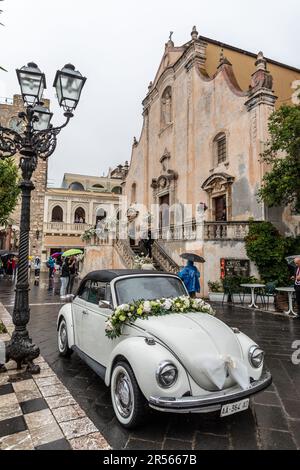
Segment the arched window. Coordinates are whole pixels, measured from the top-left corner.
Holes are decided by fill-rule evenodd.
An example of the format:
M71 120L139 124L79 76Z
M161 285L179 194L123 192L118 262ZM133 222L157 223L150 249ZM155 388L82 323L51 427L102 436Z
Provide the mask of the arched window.
M226 161L227 159L227 142L226 135L224 132L220 132L214 139L213 151L214 153L214 166L216 166Z
M116 186L112 188L111 192L117 194L122 194L122 188L120 186Z
M161 98L161 127L165 127L166 126L172 122L172 90L170 86L168 86L164 91Z
M82 208L80 207L76 209L74 216L74 223L85 223L85 210Z
M98 210L97 208L96 217L96 225L106 218L107 214L107 213L103 208L99 208Z
M73 182L69 185L69 189L71 190L78 191L84 191L85 189L83 185L79 182Z
M51 220L53 222L63 222L63 209L59 206L58 205L54 207L52 211Z
M133 183L131 189L131 203L136 203L136 190L137 186L136 183Z
M92 186L92 188L97 189L104 189L104 186L100 184L96 184Z

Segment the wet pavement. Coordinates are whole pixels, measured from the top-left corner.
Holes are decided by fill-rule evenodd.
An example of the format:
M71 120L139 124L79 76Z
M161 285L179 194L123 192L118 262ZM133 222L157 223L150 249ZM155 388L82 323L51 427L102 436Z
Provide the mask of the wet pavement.
M275 316L267 312L259 312L231 306L217 307L217 316L231 326L238 327L260 345L266 352L266 362L273 376L273 385L267 390L254 397L249 410L238 414L220 419L219 414L171 415L151 411L149 420L144 427L131 432L122 428L115 419L108 390L100 378L83 363L75 353L69 360L58 357L56 341L56 318L60 307L59 290L59 281L50 281L43 275L39 286L34 286L32 277L30 294L31 310L31 319L29 327L32 338L39 346L44 357L70 392L114 449L172 449L176 450L197 449L300 449L300 365L293 365L291 359L294 350L292 346L293 342L300 339L300 321ZM14 295L13 282L1 279L0 284L0 300L11 313Z

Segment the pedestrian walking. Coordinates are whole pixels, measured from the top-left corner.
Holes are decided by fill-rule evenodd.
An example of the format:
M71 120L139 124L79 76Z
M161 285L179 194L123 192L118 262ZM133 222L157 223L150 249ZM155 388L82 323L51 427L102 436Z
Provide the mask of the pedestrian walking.
M12 259L10 258L8 258L6 266L6 272L7 276L11 278L13 276Z
M34 262L34 267L35 279L34 284L37 285L39 284L40 272L41 265L41 261L39 257L37 256L36 255Z
M294 261L294 262L296 266L295 279L295 287L296 297L298 316L295 318L300 319L300 258L296 258Z
M68 263L69 273L69 281L67 289L67 293L70 294L72 293L75 279L76 275L76 260L75 256L71 256Z
M1 256L0 258L0 278L3 278L4 276L4 266Z
M55 265L55 261L50 255L49 258L47 262L47 266L49 269L49 279L52 279L53 277L54 269Z
M194 266L194 262L190 260L188 260L187 264L178 274L178 275L183 281L187 289L190 296L190 297L195 298L197 293L201 292L200 291L200 283L199 281L200 277L200 273L196 267Z
M66 293L70 279L70 274L68 261L66 258L64 262L63 262L61 275L60 279L61 283L60 294L60 298L63 299L66 297Z
M17 266L17 261L16 257L13 257L12 260L12 272L13 280L16 276Z

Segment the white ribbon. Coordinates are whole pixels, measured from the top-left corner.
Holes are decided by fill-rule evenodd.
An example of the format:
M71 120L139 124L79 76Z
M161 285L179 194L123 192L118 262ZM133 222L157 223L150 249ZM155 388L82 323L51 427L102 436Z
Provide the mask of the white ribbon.
M203 371L209 378L218 388L219 390L223 390L227 376L228 372L230 376L242 389L247 389L250 384L250 380L247 368L246 366L240 359L229 356L231 355L223 356L222 355L218 357L213 357L209 356L202 359L202 365Z

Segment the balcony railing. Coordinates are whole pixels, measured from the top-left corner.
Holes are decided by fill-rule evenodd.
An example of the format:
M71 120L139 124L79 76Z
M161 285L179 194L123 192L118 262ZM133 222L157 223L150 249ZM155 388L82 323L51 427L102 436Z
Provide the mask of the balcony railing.
M153 232L154 239L162 239L167 241L176 240L197 240L201 239L208 240L244 240L249 232L249 221L212 222L204 222L204 224L198 224L194 221L192 221L184 224L172 225Z
M76 234L83 233L88 229L92 227L91 225L83 223L73 223L55 222L44 223L44 233L58 233L58 232L62 234L71 234L75 233Z
M249 231L249 222L245 222L205 222L204 227L204 240L244 240L247 235L248 235Z

